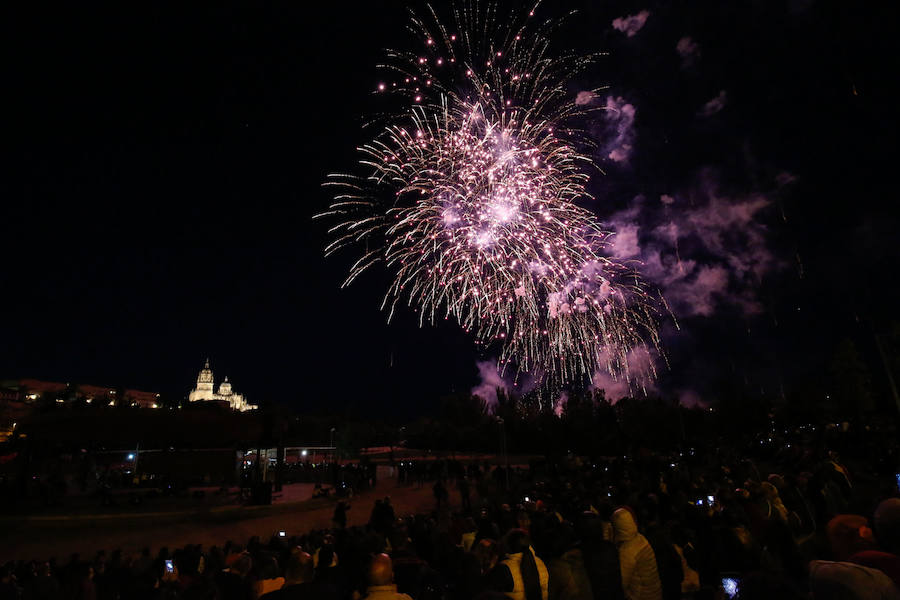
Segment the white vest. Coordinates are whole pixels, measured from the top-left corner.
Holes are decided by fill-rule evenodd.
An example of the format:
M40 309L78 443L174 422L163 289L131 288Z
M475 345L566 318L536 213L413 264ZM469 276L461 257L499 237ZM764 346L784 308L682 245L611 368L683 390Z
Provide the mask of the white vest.
M507 567L512 577L514 585L512 592L506 592L505 595L512 600L526 600L525 591L520 565L522 557L522 553L511 554L501 563ZM542 600L548 600L548 590L549 574L545 565L541 559L534 554L530 547L528 552L531 552L538 571L539 578L542 596Z

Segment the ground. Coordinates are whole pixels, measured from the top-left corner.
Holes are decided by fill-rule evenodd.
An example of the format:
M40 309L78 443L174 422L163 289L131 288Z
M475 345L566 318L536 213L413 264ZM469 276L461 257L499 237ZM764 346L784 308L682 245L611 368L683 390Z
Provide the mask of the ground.
M67 561L70 555L77 552L84 558L91 558L99 549L110 551L119 547L125 552L136 552L148 545L154 553L162 546L177 548L187 544L220 545L229 540L244 544L254 534L265 540L281 529L289 535L305 533L309 530L330 527L335 499L308 499L312 491L312 484L293 484L285 487L283 494L275 499L273 505L260 507L220 506L191 509L188 503L179 510L150 512L146 507L120 508L115 512L67 514L63 512L24 517L0 517L0 530L4 530L4 542L0 546L0 562L15 559L49 558L54 555L60 563ZM389 495L398 515L428 511L435 506L430 484L422 487L398 486L394 479L381 479L375 489L358 495L351 500L351 509L348 513L348 525L361 525L367 523L375 499ZM451 489L451 506L459 503L459 494Z

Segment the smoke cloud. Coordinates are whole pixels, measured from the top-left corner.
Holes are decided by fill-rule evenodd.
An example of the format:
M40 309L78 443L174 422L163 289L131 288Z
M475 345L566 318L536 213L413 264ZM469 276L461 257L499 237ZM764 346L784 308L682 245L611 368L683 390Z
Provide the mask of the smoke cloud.
M676 51L682 59L682 68L686 68L692 65L700 55L700 47L698 43L694 41L691 37L686 36L681 38L680 38L676 45Z
M641 10L638 14L614 19L612 23L613 28L626 34L627 37L633 37L645 24L651 13L647 10Z
M596 97L597 97L595 93L591 91L580 91L576 97L575 104L579 106L591 104Z
M497 395L498 389L507 394L514 393L520 395L527 394L535 389L540 378L537 374L526 375L517 381L513 376L506 374L501 374L496 360L476 361L476 366L479 373L479 384L470 390L470 394L479 396L492 410L496 405L498 400Z
M601 153L604 157L617 163L627 163L632 153L636 137L634 125L635 121L636 109L633 104L627 102L623 97L606 97L602 131L598 132L597 139L602 140Z
M703 400L701 396L697 391L690 389L685 389L678 392L679 404L688 408L706 408L709 404Z
M623 398L641 394L645 395L656 391L655 380L657 356L646 347L642 346L632 349L627 356L627 364L623 370L624 374L618 377L611 375L610 370L600 370L594 373L591 382L591 388L597 390L604 390L606 399L614 404ZM606 361L600 360L607 363L613 359L607 356Z
M502 377L498 370L496 361L479 361L476 363L479 373L480 383L471 390L471 394L479 396L483 400L491 407L496 406L497 402L497 390L499 389L508 393L509 389L509 385L506 380Z
M618 258L634 258L640 261L639 270L644 278L660 290L676 317L709 317L723 309L736 309L746 315L758 314L762 308L757 292L761 279L780 264L768 246L766 236L767 231L761 217L772 202L762 194L732 195L722 194L712 172L704 172L696 186L682 195L663 195L660 199L662 207L649 205L643 196L637 196L629 208L613 215L607 223L615 233L610 252Z
M721 111L725 106L727 102L727 93L722 89L716 97L706 103L699 112L699 115L703 117L709 117L714 115Z
M627 208L612 215L606 224L613 232L608 253L620 260L634 261L643 279L660 291L672 313L683 326L691 319L708 319L731 313L752 316L761 312L763 307L757 292L764 277L783 265L769 247L764 219L773 202L763 193L736 193L723 191L715 172L706 169L687 190L661 195L656 203L643 195L635 197ZM653 349L638 347L628 353L625 365L613 364L611 356L600 362L610 366L593 374L591 388L605 390L607 399L614 403L622 398L658 392L655 381L661 358ZM534 380L515 383L511 376L500 376L495 360L477 363L481 383L471 390L493 407L497 401L496 390L524 394L535 388ZM704 406L700 393L692 389L677 392L685 406ZM562 412L567 396L561 396L554 401L554 411ZM683 335L670 328L664 331L664 336ZM779 176L777 184L784 185L789 176ZM609 372L624 373L617 377Z
M568 392L562 391L560 394L559 398L555 401L553 410L555 415L558 417L561 417L564 411L569 398Z

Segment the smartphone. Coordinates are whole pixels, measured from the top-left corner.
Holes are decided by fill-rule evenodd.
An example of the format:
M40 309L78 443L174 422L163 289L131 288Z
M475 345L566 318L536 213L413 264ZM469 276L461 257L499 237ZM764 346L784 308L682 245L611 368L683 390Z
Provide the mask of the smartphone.
M284 538L285 536L286 538L286 531L284 530L279 530L278 533L278 537Z
M707 501L709 505L711 505L715 503L715 496L713 495L708 495L707 497Z
M696 506L703 506L704 501L701 499L697 499L695 503Z
M525 502L530 502L530 498L529 496L525 496L524 499Z
M167 573L174 573L174 565L172 560L165 560L165 569Z
M721 582L722 588L727 598L735 598L739 590L740 584L740 579L733 577L722 577Z

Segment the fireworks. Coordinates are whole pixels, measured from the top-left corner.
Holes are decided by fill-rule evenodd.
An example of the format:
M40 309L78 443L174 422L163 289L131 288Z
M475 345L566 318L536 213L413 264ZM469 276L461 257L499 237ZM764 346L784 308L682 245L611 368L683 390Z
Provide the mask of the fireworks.
M338 191L326 216L338 217L326 255L348 246L366 245L367 251L352 267L345 286L373 264L383 262L393 278L382 303L391 315L402 300L419 313L421 324L454 317L482 345L498 348L500 367L533 374L546 383L558 384L592 376L599 369L628 377L628 354L637 347L658 346L653 304L636 273L606 255L608 236L594 214L575 203L587 198L590 141L578 127L592 107L570 98L565 84L596 57L551 54L547 35L555 23L535 24L534 9L516 25L507 28L497 23L517 23L515 17L497 18L497 7L467 4L453 11L454 28L444 27L432 9L428 21L414 17L412 30L424 46L420 54L389 52L385 80L377 84L377 92L402 97L404 110L387 122L361 151L364 176L332 174L327 183Z

